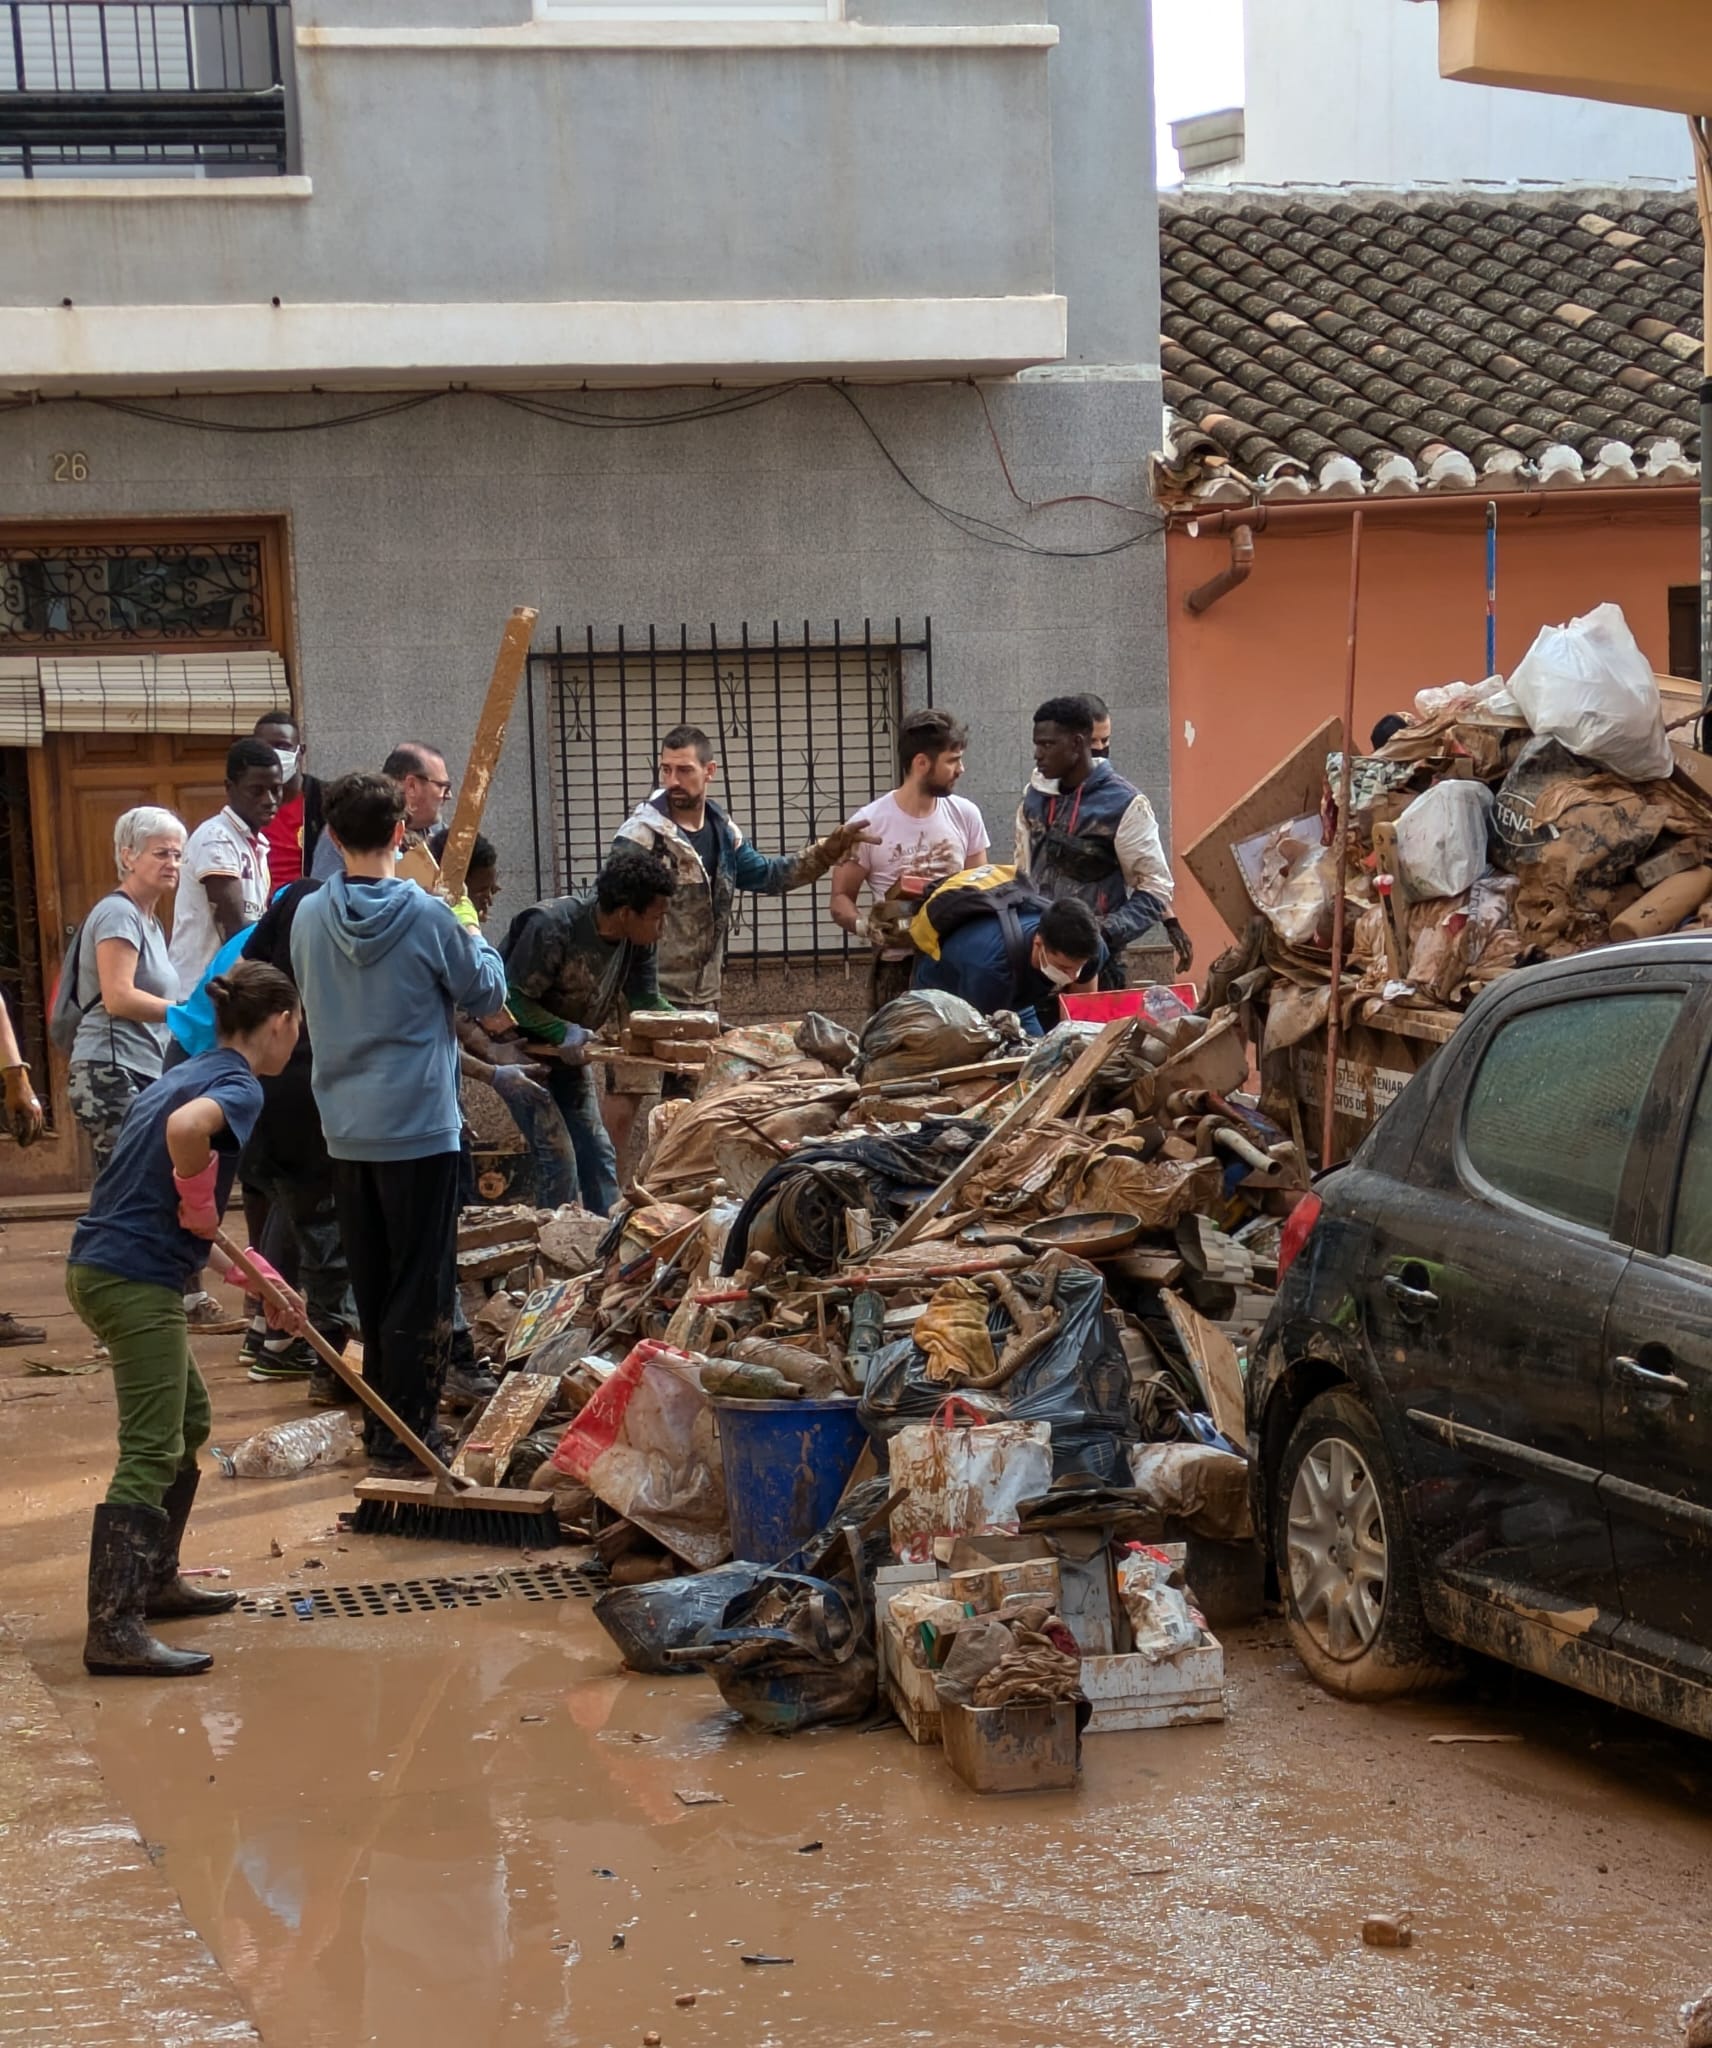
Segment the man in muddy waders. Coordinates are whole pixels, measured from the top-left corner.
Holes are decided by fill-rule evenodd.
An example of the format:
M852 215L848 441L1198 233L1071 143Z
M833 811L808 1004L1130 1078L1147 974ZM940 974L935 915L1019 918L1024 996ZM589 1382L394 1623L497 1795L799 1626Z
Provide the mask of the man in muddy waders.
M657 969L659 992L674 1008L718 1010L726 945L737 891L778 896L814 884L870 836L860 821L848 822L795 855L765 855L752 846L709 792L720 771L713 744L704 730L684 723L668 732L660 744L660 785L621 825L611 853L637 848L660 855L672 868L676 885L658 942Z

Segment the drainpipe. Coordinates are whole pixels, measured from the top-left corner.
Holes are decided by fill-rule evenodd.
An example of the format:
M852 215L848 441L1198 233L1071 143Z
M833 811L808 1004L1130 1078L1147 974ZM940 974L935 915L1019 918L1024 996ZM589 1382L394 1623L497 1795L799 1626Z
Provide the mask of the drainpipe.
M1195 615L1203 614L1222 598L1247 580L1252 571L1255 551L1253 525L1245 523L1230 528L1230 559L1227 567L1188 593L1184 600L1186 610ZM1261 510L1253 523L1264 524L1265 512ZM1192 537L1196 532L1196 525L1190 524L1189 531Z

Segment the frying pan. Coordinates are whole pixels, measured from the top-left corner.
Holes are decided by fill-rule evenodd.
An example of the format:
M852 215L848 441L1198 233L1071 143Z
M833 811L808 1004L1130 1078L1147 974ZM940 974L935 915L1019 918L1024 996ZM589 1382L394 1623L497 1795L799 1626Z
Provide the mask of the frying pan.
M1131 1212L1070 1212L1029 1225L1021 1234L1024 1244L1036 1250L1064 1249L1084 1258L1095 1259L1126 1249L1142 1232L1143 1220Z

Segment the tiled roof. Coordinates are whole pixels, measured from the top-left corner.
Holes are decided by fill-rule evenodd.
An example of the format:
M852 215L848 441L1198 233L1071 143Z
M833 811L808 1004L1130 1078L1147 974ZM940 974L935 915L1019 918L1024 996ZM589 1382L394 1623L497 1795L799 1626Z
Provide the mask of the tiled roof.
M1451 191L1389 195L1230 192L1161 199L1162 356L1168 447L1155 464L1155 493L1167 504L1328 495L1686 481L1697 475L1702 319L1701 244L1692 193L1606 195Z

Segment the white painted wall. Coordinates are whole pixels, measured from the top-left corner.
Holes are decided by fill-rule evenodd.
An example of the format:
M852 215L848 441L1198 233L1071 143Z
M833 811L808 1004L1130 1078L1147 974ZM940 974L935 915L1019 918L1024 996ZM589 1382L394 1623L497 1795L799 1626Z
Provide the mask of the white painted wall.
M1437 73L1437 7L1408 0L1245 0L1246 148L1244 162L1209 175L1220 183L1413 185L1425 182L1530 181L1620 187L1641 181L1691 182L1692 168L1686 124L1679 116L1442 80Z

